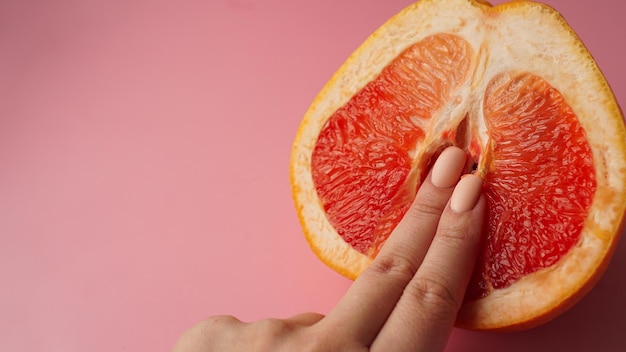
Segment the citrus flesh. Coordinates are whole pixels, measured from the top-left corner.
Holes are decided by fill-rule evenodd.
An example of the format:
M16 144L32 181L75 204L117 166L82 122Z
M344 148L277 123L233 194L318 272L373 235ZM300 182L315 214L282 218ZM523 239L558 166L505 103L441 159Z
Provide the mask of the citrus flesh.
M626 136L622 115L605 80L590 55L561 17L551 8L536 3L518 2L492 7L484 3L462 0L422 1L411 6L384 25L354 53L322 91L305 116L294 145L291 174L294 196L303 228L312 247L324 262L349 278L354 278L372 261L408 208L435 157L447 145L457 145L469 154L467 169L482 175L489 211L483 246L457 325L473 329L500 330L527 328L550 319L572 305L594 284L606 265L616 242L626 206ZM538 36L550 32L552 40Z

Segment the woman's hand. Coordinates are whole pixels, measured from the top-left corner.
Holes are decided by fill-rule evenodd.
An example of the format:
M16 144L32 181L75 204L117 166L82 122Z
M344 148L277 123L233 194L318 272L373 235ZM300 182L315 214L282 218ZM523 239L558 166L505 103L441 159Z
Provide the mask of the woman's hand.
M315 313L306 313L282 320L271 319L250 323L244 323L231 316L218 316L207 319L185 333L174 348L175 352L208 351L439 351L444 349L463 299L477 256L486 206L482 191L482 180L477 175L467 175L459 180L466 164L466 153L459 148L449 147L440 155L426 180L419 189L413 204L372 263L358 278L333 310L326 316Z

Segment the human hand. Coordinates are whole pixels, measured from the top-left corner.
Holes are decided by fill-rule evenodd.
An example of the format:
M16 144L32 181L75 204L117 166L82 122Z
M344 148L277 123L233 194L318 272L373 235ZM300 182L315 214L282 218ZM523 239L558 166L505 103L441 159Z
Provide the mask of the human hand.
M174 352L246 351L440 351L444 349L463 299L477 257L486 204L482 191L482 180L477 175L466 175L458 181L466 165L466 153L459 148L449 147L441 153L425 182L421 186L411 207L391 235L373 262L357 279L342 299L327 316L315 313L306 313L286 319L269 319L251 323L244 323L231 316L216 316L203 321L185 333L174 348Z

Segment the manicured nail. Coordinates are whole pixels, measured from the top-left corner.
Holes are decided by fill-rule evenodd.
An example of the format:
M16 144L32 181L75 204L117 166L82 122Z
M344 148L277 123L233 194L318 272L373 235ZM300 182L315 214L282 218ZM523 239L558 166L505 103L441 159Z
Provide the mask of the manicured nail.
M482 189L482 179L478 176L474 174L468 174L463 176L454 189L450 201L450 208L457 213L461 213L469 211L474 208L480 197Z
M431 181L434 186L441 188L446 188L454 186L458 180L465 165L466 159L467 157L465 152L461 149L457 147L449 147L440 154L433 166L431 176Z

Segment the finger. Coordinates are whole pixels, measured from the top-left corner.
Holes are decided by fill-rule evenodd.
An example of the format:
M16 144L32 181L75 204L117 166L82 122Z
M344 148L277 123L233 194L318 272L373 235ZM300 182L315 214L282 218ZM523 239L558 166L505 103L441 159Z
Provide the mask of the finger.
M436 234L422 264L413 278L408 284L402 296L372 346L372 350L384 350L391 342L401 350L421 350L428 351L443 350L452 328L473 270L479 247L480 239L483 228L483 219L486 207L485 198L481 195L482 181L477 175L468 175L460 180L455 189L449 204L442 215ZM408 335L405 331L412 331Z
M302 313L291 317L285 320L287 322L302 326L310 326L318 322L325 317L324 316L324 315L317 313L309 312L311 313Z
M391 235L372 264L362 273L339 303L321 323L334 331L341 330L342 335L367 345L373 341L392 311L407 284L411 279L420 265L435 233L440 216L465 165L466 155L464 151L454 146L443 151L435 163L429 176L420 188L411 207Z

